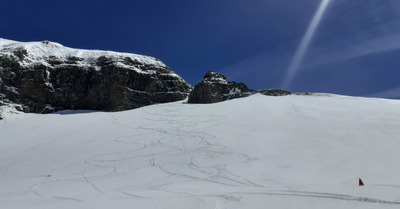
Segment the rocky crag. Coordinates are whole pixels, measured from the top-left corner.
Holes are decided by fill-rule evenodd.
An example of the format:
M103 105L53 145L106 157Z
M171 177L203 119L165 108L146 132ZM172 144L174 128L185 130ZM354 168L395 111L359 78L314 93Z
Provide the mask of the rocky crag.
M254 93L254 91L247 88L247 86L243 83L239 83L228 81L224 75L214 72L207 72L201 82L195 86L189 97L188 102L191 103L214 103L236 98L246 97Z
M0 39L0 104L10 103L19 104L24 112L47 113L67 109L85 109L111 111L127 110L152 104L176 101L186 99L192 89L190 85L158 59L140 55L92 50L81 50L65 47L57 43L47 41L26 43Z
M207 72L203 79L200 83L195 86L189 97L188 102L191 103L214 103L232 99L246 97L254 94L259 93L269 96L282 96L289 95L292 93L285 90L279 89L257 90L259 91L252 90L247 87L244 83L239 83L228 81L224 75L214 72Z

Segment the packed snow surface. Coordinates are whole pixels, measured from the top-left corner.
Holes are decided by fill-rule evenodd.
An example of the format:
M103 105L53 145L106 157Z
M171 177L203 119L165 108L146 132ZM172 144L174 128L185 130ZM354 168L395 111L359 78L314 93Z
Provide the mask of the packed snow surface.
M117 208L164 209L203 209L241 208L245 209L316 208L332 209L383 208L400 208L400 101L338 96L301 96L269 97L258 94L246 98L237 99L215 104L189 104L182 102L155 105L129 111L109 113L82 111L65 111L49 115L22 114L0 120L0 208L27 209L86 209L90 208L103 209ZM362 178L366 186L358 187L358 178Z

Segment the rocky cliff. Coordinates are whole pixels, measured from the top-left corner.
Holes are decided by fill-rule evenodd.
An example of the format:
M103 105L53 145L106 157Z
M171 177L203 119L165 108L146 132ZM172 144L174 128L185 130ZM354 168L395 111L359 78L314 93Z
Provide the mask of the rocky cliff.
M84 109L114 111L130 109L152 104L182 100L187 97L192 87L157 58L131 54L92 50L81 50L65 47L57 43L47 41L26 43L0 39L0 103L12 103L21 104L25 112L46 113L66 109Z

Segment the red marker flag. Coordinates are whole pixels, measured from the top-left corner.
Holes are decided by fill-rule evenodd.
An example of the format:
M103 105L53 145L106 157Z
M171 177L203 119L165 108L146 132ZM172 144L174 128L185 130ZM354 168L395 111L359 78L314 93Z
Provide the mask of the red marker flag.
M361 179L360 177L359 180L359 186L364 186L364 184L362 180Z

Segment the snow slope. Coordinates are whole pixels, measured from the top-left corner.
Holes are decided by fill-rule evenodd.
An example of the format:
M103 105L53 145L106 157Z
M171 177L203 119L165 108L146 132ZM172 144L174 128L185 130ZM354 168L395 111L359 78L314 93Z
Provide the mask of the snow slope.
M230 208L262 209L269 208L400 208L400 169L398 165L400 141L400 101L339 96L301 96L269 97L257 94L249 97L215 104L194 105L181 102L155 105L129 111L112 113L81 111L67 111L46 115L24 114L0 120L0 208L26 209L103 208L167 208L182 209L211 208L215 209ZM364 180L365 187L358 187L359 176Z

